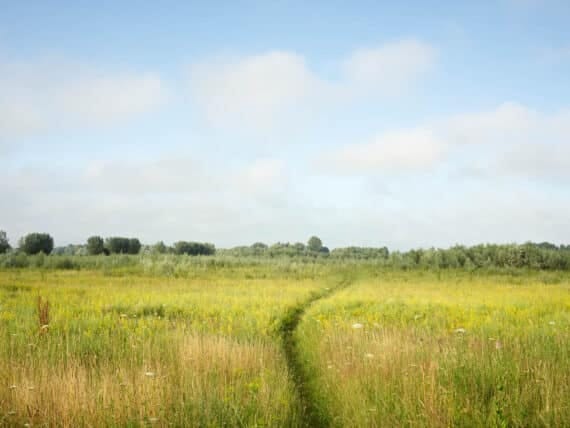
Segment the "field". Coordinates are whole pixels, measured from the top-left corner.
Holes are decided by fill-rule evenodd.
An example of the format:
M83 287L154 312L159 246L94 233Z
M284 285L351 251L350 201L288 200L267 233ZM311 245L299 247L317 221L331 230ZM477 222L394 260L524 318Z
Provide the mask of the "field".
M380 268L370 264L299 263L292 261L267 261L263 263L191 263L180 269L156 269L143 265L65 269L43 268L7 269L0 271L0 426L267 426L282 427L309 426L370 427L404 426L570 426L570 273L518 270L492 273L451 270L401 270Z

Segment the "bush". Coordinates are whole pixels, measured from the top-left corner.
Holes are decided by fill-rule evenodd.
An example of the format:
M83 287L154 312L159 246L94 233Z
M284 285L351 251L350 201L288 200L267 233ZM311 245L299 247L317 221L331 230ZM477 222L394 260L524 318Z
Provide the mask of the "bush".
M79 265L74 262L70 259L70 258L66 257L65 258L54 261L56 262L52 265L57 269L62 269L66 270L79 269Z
M0 258L0 266L4 268L25 268L29 266L29 260L27 256L23 253L10 253Z

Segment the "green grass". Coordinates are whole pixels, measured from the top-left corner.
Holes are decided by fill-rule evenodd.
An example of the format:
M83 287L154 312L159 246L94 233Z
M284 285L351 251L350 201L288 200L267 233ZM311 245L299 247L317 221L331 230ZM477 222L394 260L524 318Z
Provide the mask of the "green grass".
M530 271L489 272L384 270L372 264L301 263L280 261L247 263L212 259L158 259L146 265L119 258L78 269L33 268L0 270L0 426L221 426L322 426L373 427L400 426L570 426L570 277L570 273ZM38 317L37 296L50 302L48 327L42 329ZM81 263L99 263L91 258Z
M158 426L187 425L190 421L197 426L295 426L299 424L299 405L294 384L291 380L276 330L283 314L326 284L308 272L297 271L292 279L283 274L276 278L267 267L256 270L206 271L183 278L129 274L109 275L103 271L7 271L0 273L0 424L11 425L28 423L61 426L145 425L150 421ZM38 295L50 302L49 328L40 330L37 312Z
M335 426L365 427L386 426L570 426L570 346L570 276L557 274L491 275L477 276L451 270L445 273L414 272L404 273L386 272L361 279L357 284L315 304L307 313L297 332L297 336L313 374L314 389L321 391L320 400L330 409Z

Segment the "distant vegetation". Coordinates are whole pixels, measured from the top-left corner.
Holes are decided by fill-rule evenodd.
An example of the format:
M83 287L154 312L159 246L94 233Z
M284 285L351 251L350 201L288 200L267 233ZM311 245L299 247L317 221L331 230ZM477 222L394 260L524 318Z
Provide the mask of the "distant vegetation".
M211 255L215 254L215 247L213 244L183 241L179 241L174 244L173 251L175 254L182 255L184 254L189 255Z
M447 249L433 248L404 251L391 251L386 247L363 247L351 246L329 250L317 236L310 237L306 244L299 242L294 243L280 242L270 245L260 242L247 246L239 246L227 249L216 249L215 244L190 241L179 241L170 246L161 241L153 245L143 245L138 238L90 236L85 244L53 248L53 237L46 233L31 233L20 239L18 247L12 248L4 231L0 231L0 267L37 265L39 259L27 259L25 255L84 256L123 255L140 255L141 257L163 255L196 256L216 256L218 260L238 260L295 259L301 262L310 262L317 261L327 263L350 262L363 262L401 269L494 269L526 268L548 270L570 270L570 245L556 245L550 242L517 244L484 244L473 246L457 245ZM85 260L81 257L73 259L73 263L77 266L94 264L92 260ZM53 266L59 262L41 258L43 266ZM136 264L138 260L132 260L128 263Z
M25 253L29 255L40 254L38 253L50 254L54 247L54 240L49 234L45 233L31 233L22 238L20 242L19 249Z
M136 238L110 237L105 242L105 248L112 254L138 254L141 248L141 242Z
M11 249L7 235L5 231L0 231L0 254L2 254L6 252Z

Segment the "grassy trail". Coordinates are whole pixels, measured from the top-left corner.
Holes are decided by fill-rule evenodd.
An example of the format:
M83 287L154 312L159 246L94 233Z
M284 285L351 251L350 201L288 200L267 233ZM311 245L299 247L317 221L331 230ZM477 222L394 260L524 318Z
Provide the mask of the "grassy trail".
M344 278L333 287L312 293L308 299L295 306L291 307L286 313L281 320L278 331L282 341L286 361L298 394L301 406L301 427L322 428L331 426L331 417L326 407L322 405L316 397L312 385L312 376L309 372L303 360L300 345L295 337L295 332L306 310L313 304L319 300L329 297L334 293L351 285L352 280Z

